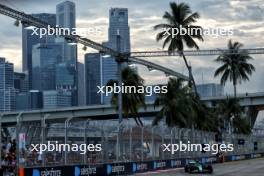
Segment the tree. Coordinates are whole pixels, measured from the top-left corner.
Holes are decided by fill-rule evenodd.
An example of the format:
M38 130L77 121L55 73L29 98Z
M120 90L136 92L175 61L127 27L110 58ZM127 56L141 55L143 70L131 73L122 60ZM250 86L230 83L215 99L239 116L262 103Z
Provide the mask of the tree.
M165 23L159 24L153 27L156 31L162 29L162 31L157 34L156 39L158 42L164 39L163 44L163 48L165 48L168 44L168 52L171 53L175 51L177 51L183 58L185 65L187 68L189 72L190 82L189 83L193 85L195 89L196 94L197 93L195 81L192 74L191 67L188 63L186 58L184 54L184 48L185 44L188 48L194 48L199 49L199 47L196 43L194 39L197 39L203 41L202 32L202 27L193 25L197 20L200 16L197 12L193 13L192 12L189 5L185 3L180 3L178 4L174 2L170 2L170 12L166 11L164 15L163 14L163 19L167 22ZM179 31L184 30L194 31L183 35L182 35L178 32L175 36L175 31Z
M243 116L244 111L242 107L240 106L239 101L239 100L235 98L231 98L227 97L227 99L220 101L220 102L217 106L217 111L219 119L221 126L220 126L222 130L221 131L229 129L230 130L231 128L234 133L238 133L249 134L251 130L250 131L250 126L249 124Z
M233 83L234 91L234 95L236 99L237 95L237 88L236 90L237 83L241 83L243 81L247 81L249 80L249 76L252 75L253 71L255 71L255 67L251 64L247 62L253 59L253 58L249 56L248 52L245 50L241 50L242 44L238 42L232 42L232 40L229 40L228 45L228 51L222 51L222 53L220 56L219 55L215 61L222 64L215 72L214 76L216 77L221 75L221 84L224 86L228 79Z
M217 117L213 108L208 108L200 99L200 97L196 96L193 94L192 94L190 103L192 103L193 115L193 120L191 121L195 122L194 124L196 129L198 129L206 131L212 131L216 132L218 130L217 128L218 126Z
M184 127L188 127L190 124L189 122L191 121L189 117L191 110L191 106L188 101L189 93L189 87L183 85L183 80L181 79L170 78L168 82L167 89L167 93L160 93L156 99L154 104L155 108L157 106L161 106L162 108L157 114L154 120L153 121L153 125L157 125L159 121L161 121L164 117L166 122L166 123L169 127L176 126Z
M128 92L122 93L122 106L123 112L125 117L132 116L135 120L137 124L143 126L143 124L138 115L138 109L141 107L146 107L145 102L145 94L143 93L137 93L140 92L136 90L140 87L144 87L144 82L143 78L141 78L135 70L129 67L126 67L122 69L122 76L123 86L128 86L133 87L133 89L137 91L134 92ZM116 110L118 109L118 93L116 93L112 95L111 104L115 106ZM118 85L118 81L116 80L109 80L109 81L106 86L111 86Z

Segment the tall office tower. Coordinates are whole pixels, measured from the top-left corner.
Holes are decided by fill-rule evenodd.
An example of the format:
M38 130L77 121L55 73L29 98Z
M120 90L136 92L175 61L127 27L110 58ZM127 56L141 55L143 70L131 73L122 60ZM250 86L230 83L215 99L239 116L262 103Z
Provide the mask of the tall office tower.
M103 104L102 95L97 93L98 89L97 86L102 86L102 76L101 59L100 53L87 53L85 56L85 82L86 100L86 104L88 105Z
M76 27L76 17L75 13L76 13L75 7L75 3L70 1L64 1L56 6L57 23L60 27L71 28L71 29Z
M62 76L57 76L56 80L57 82L56 88L65 91L70 91L73 97L72 98L72 104L77 106L78 102L77 98L78 100L77 91L78 84L77 57L77 46L72 44L73 41L67 41L63 38L58 36L54 42L58 43L62 45L62 61L59 63L62 64L58 66L58 70L60 70L64 72L65 68L69 69L71 70L67 72L66 79ZM68 1L66 1L61 3L56 6L56 13L57 25L62 28L66 28L72 31L72 29L76 27L76 16L75 3ZM73 80L74 81L70 81L68 80ZM68 85L65 84L68 83ZM61 83L64 82L63 84Z
M63 107L67 107L71 106L72 99L71 92L67 92L60 90L52 90L48 91L43 91L43 108L46 109L53 109Z
M115 58L109 57L94 53L89 53L85 55L85 64L86 98L86 102L89 106L89 104L110 104L112 95L98 95L97 93L98 89L97 86L105 86L109 80L113 79L114 80L118 80L118 72L117 68L118 68ZM128 24L128 9L124 8L111 8L109 12L109 22L108 37L108 41L102 44L115 50L119 50L121 52L130 52L130 32Z
M52 43L42 44L44 43L41 43L34 45L32 51L32 58L34 58L32 62L32 89L41 91L48 90L55 90L56 88L56 64L62 59L61 52L61 45Z
M224 94L224 87L222 85L213 83L209 83L211 84L205 84L197 85L197 90L198 94L202 97L208 97L219 96L223 96Z
M130 52L130 31L128 23L128 9L126 8L111 8L109 12L109 21L108 38L108 42L105 44L109 47L115 50L120 50L120 52ZM120 44L118 44L118 34L120 38Z
M32 29L27 29L28 25L23 23L22 30L22 71L27 74L28 84L29 89L32 89L32 46L38 43L54 42L55 36L48 36L41 38L37 35L32 35L33 31ZM31 15L54 26L56 25L56 15L54 14L43 13L39 14L35 14Z
M43 107L43 93L37 90L30 90L29 92L25 92L17 93L16 96L16 109L17 111L22 110L35 110L42 109Z
M85 96L86 98L85 93L85 87L84 72L84 64L79 62L78 63L78 106L83 106L86 104L85 101L86 103Z
M18 92L28 92L29 88L28 87L28 82L27 75L24 73L22 73L14 72L14 87L17 91Z
M14 67L12 63L9 63L5 61L5 58L0 58L0 111L4 112L7 111L11 111L15 109L15 97L14 80Z
M106 96L105 94L101 94L97 93L99 89L98 88L97 86L106 86L109 80L114 79L112 80L116 80L118 79L117 74L117 65L115 61L112 57L105 57L99 53L87 53L85 56L85 75L86 103L87 105L98 104L110 104L112 95L110 95Z

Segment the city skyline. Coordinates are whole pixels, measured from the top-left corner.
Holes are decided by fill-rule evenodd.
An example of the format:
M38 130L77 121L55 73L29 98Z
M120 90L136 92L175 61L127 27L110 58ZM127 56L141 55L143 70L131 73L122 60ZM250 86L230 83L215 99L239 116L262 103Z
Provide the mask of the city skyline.
M245 44L245 48L256 47L260 47L264 45L261 36L264 32L263 23L264 18L262 13L263 7L260 1L255 1L255 4L243 1L216 1L204 0L198 3L191 1L185 1L191 5L193 10L200 13L201 18L197 23L202 26L221 27L233 27L235 34L231 37L221 37L216 39L211 36L205 36L205 42L199 44L201 49L220 48L226 48L226 43L229 38L239 41ZM97 3L92 0L87 3L87 8L83 7L86 1L72 1L76 3L77 27L87 27L91 26L98 27L102 27L103 30L102 35L94 36L86 36L89 38L98 42L103 42L107 40L108 18L108 10L112 7L128 7L129 15L129 24L131 31L131 51L154 50L161 49L162 43L155 42L155 34L158 32L153 30L153 26L161 22L164 11L169 9L169 1L159 1L147 2L141 3L139 0L136 7L132 2L108 1L101 9L96 9ZM21 50L20 29L13 27L13 21L6 17L0 16L1 21L3 20L3 24L9 28L10 33L14 34L9 41L3 42L0 46L1 57L7 57L7 60L14 63L16 72L21 65L21 58L19 53L14 55L14 51ZM212 61L216 56L208 57L189 57L192 65L195 77L198 83L207 83L211 82L218 83L220 79L215 79L212 74L218 65ZM16 9L29 13L55 13L56 9L56 4L63 1L54 1L43 4L40 2L27 1L27 7L18 1L11 1L11 3L5 5L20 7ZM264 65L261 62L261 56L253 55L255 59L253 63L256 67L257 71L253 75L250 83L244 83L238 87L238 92L246 92L264 91L262 87L264 83L261 79L263 72L260 68ZM175 56L170 58L158 58L152 59L154 62L173 69L179 72L187 73L182 61ZM158 80L166 80L164 74L157 71L149 73L148 69L140 66L139 71L147 81L147 84L164 83ZM83 62L84 54L91 51L90 49L85 52L81 50L82 46L78 46L78 61ZM220 5L224 7L222 11L231 12L227 14L221 13L223 15L215 14L213 9L217 8ZM3 33L6 33L5 28L0 30L0 39L5 40ZM233 88L227 83L227 93ZM206 9L202 6L206 2L210 8ZM38 5L45 8L41 8L37 8ZM243 11L248 13L244 15ZM231 23L235 21L237 23Z

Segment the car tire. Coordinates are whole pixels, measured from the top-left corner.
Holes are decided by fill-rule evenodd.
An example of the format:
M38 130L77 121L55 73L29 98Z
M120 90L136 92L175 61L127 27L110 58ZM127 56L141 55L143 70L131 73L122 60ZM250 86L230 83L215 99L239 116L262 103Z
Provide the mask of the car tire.
M185 174L186 173L188 172L188 168L186 166L184 170L185 170Z
M209 169L208 173L211 174L213 173L213 169L214 168L210 167L209 167L208 171Z

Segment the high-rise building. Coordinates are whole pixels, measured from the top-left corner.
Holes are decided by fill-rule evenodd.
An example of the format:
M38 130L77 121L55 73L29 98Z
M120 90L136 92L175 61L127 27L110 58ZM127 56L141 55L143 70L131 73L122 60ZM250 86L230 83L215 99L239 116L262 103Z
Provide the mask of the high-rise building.
M68 41L64 39L66 38L61 37L57 37L55 41L57 43L61 45L62 45L62 54L63 52L62 58L57 67L56 71L58 75L56 75L56 86L57 90L68 91L70 91L72 96L72 105L75 105L74 106L78 104L78 77L77 72L78 74L77 67L77 46L72 42L74 41ZM71 32L76 26L76 14L75 3L68 1L64 1L56 6L56 14L57 24L59 27L69 29Z
M86 99L86 103L87 105L98 104L110 104L112 95L98 94L98 90L99 90L97 86L106 86L109 80L117 80L118 78L117 65L115 59L111 57L104 57L106 56L99 54L101 53L89 53L85 55L85 71Z
M87 105L102 104L103 102L102 97L101 95L97 93L98 89L97 86L101 86L103 84L102 81L102 67L101 54L99 53L89 53L85 55L85 81L86 99L86 103Z
M105 44L109 47L115 50L120 50L120 52L130 52L130 29L128 23L128 9L126 8L111 8L109 12L109 21L108 38L108 42ZM120 38L118 39L118 34ZM120 43L118 44L119 41L118 40L120 40Z
M86 103L85 96L86 98L85 93L85 86L84 71L84 64L79 62L78 63L78 70L77 68L78 72L78 106L83 106L86 104L85 101Z
M213 83L208 83L210 84L205 84L197 85L197 91L201 98L202 97L208 97L223 96L224 94L224 87L222 85Z
M41 43L34 45L32 51L32 57L34 58L32 62L32 89L41 91L46 90L55 90L56 88L56 65L62 58L61 54L62 54L61 48L60 44L51 43L43 44L45 43Z
M43 96L42 92L41 92L37 90L30 90L29 92L25 92L17 93L16 96L16 109L17 111L22 110L38 110L43 108Z
M66 1L61 3L56 6L56 15L57 25L62 28L69 29L71 32L76 26L76 16L75 3L68 1ZM63 51L64 55L63 58L64 60L62 61L67 61L71 60L73 62L71 63L77 64L77 47L78 46L69 44L72 41L66 41L65 38L61 37L57 37L56 40L57 43L63 43Z
M66 92L59 90L52 90L48 91L43 91L43 108L46 109L53 109L63 107L68 107L72 105L72 99L71 92Z
M98 95L97 93L98 89L97 86L105 86L109 80L118 80L118 67L115 58L103 56L104 55L93 53L89 53L85 55L85 68L86 94L86 98L87 104L110 104L112 95L105 96L107 95ZM119 50L121 52L130 52L130 31L128 23L128 9L124 8L111 8L109 12L109 22L108 37L108 41L102 44L115 50Z
M11 111L15 109L15 97L14 80L14 67L12 63L9 63L5 61L5 58L0 58L0 111Z
M48 36L40 38L40 36L33 34L35 35L32 35L33 31L32 29L27 29L28 25L25 23L24 22L22 29L22 71L27 74L28 84L29 89L32 89L32 46L38 43L54 42L55 36ZM54 14L43 13L39 14L32 14L34 17L46 22L54 26L56 25L56 15Z
M64 1L56 6L56 14L57 24L59 27L72 28L70 29L75 28L76 24L76 16L75 3L70 1Z
M17 91L18 92L27 92L29 91L27 75L24 73L22 73L14 72L14 87Z

